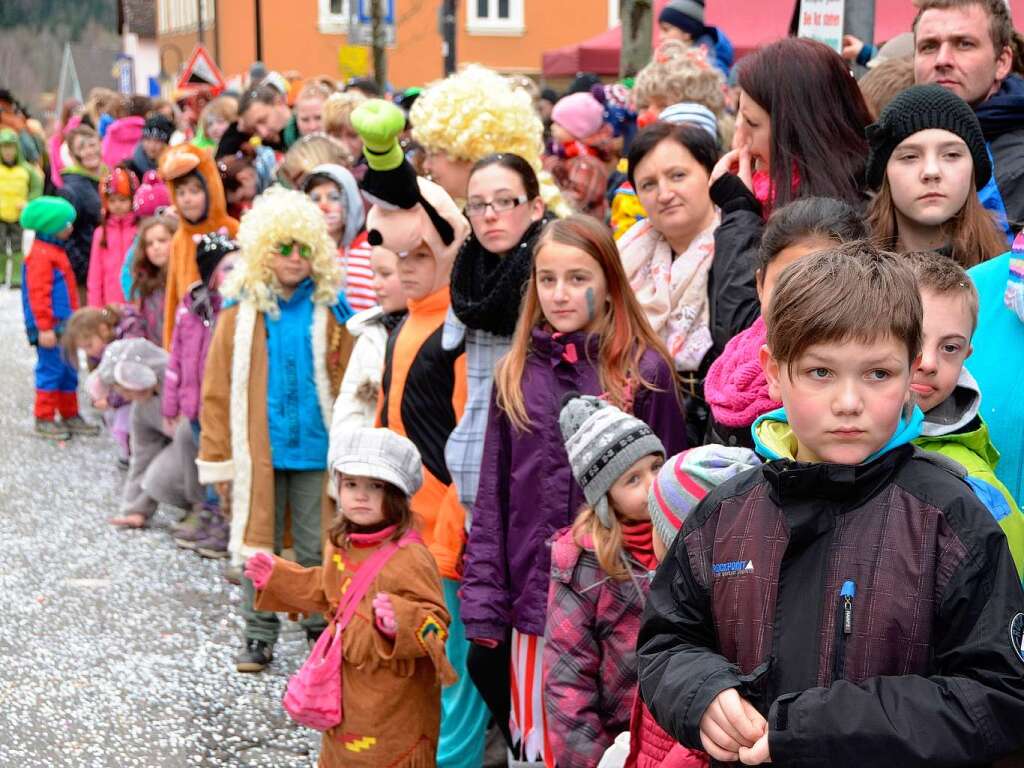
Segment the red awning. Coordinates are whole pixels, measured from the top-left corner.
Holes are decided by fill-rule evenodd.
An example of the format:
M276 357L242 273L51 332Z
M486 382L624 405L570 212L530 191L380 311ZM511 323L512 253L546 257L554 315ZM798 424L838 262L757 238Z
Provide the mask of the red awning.
M705 24L720 28L733 44L735 60L745 56L763 45L787 36L794 7L797 0L762 0L742 4L742 8L738 8L736 0L706 0Z
M542 72L545 77L572 77L581 72L592 72L597 74L614 76L618 75L621 47L621 27L617 26L578 44L567 46L543 53L542 62Z

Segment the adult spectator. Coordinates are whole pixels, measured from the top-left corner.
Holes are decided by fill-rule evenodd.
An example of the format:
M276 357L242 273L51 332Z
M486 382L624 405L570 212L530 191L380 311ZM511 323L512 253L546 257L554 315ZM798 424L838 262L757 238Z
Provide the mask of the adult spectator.
M915 36L915 79L918 84L934 83L951 90L970 104L977 114L994 166L993 178L979 193L983 206L1008 220L1007 233L1018 230L1024 223L1024 79L1020 76L1024 69L1021 56L1024 41L1014 32L1006 3L1002 0L921 0L913 28Z
M131 155L124 163L141 180L147 171L156 170L159 159L162 154L168 147L175 130L174 123L161 113L152 113L145 121L140 138Z
M68 133L67 142L74 163L62 169L61 175L63 183L60 194L71 203L76 211L75 226L67 245L68 256L79 288L81 305L85 305L85 292L93 233L100 220L101 204L99 193L99 182L108 170L102 161L100 139L95 129L83 123Z
M217 146L216 158L235 154L243 144L258 138L261 144L271 146L276 142L287 121L287 111L282 113L281 106L287 107L286 99L277 89L269 85L261 84L244 92L239 101L237 121L228 126Z

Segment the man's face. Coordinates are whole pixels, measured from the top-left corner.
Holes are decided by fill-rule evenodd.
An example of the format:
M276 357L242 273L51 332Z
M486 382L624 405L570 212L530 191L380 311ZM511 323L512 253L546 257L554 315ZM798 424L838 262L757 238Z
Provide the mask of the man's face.
M982 103L998 90L1002 82L1009 74L1012 62L1010 50L995 51L989 31L989 17L981 4L961 8L931 9L924 12L919 19L915 34L915 80L917 84L937 84L955 93L973 106Z

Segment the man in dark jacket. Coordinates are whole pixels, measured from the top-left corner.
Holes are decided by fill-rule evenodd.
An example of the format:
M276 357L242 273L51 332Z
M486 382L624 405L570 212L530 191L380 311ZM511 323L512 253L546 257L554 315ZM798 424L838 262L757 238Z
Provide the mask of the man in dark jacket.
M1007 232L1010 236L1024 225L1024 79L1018 73L1024 70L1024 65L1014 51L1014 31L1005 0L922 0L914 23L915 43L915 79L918 84L936 83L956 93L975 109L993 160L993 179L978 193L983 205L1008 221Z
M1002 531L965 482L960 467L909 445L921 422L920 409L906 409L912 370L921 345L921 306L911 271L896 257L856 242L804 258L782 274L767 315L768 343L761 356L772 395L786 406L754 423L758 449L769 462L731 479L710 493L685 522L652 585L637 645L641 695L660 725L685 746L706 750L715 760L788 766L982 765L1014 752L1024 741L1024 596Z

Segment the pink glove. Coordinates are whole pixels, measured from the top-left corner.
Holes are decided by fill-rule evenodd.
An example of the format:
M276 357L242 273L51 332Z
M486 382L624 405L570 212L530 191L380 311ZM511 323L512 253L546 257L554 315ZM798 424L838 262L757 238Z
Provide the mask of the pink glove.
M269 581L274 567L274 557L265 553L259 552L249 558L246 563L244 569L244 573L245 577L251 580L256 590L264 590Z
M376 594L372 602L372 606L375 614L375 622L379 631L387 637L392 639L396 636L398 627L393 604L392 603L389 594L380 592Z

